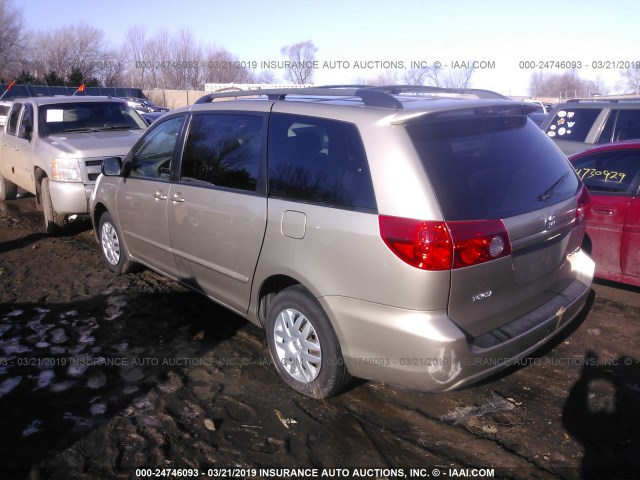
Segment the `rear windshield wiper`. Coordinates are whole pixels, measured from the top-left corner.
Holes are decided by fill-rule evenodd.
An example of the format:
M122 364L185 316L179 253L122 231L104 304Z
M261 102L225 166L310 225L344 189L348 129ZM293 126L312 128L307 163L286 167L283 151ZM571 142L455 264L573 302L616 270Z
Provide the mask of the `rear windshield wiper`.
M540 195L537 197L538 201L545 201L549 199L553 194L556 188L563 183L566 179L568 175L568 172L565 172L555 183L544 192Z

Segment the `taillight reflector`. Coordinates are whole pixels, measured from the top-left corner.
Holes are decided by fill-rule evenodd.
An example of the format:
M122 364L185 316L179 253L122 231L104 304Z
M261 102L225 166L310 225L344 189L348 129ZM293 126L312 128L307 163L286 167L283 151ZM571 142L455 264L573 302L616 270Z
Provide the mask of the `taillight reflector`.
M591 198L590 194L587 188L583 185L577 201L576 216L576 222L579 224L584 223L586 214Z
M460 221L456 222L426 221L380 215L379 220L381 238L398 257L410 265L420 269L438 271L466 267L510 255L511 247L508 235L503 222L499 220Z

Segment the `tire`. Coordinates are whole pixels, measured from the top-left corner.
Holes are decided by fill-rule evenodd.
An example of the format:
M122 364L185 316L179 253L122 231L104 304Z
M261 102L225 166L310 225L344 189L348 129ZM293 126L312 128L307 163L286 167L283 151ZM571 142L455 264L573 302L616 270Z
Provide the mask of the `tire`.
M60 233L66 224L66 215L57 213L54 209L51 199L49 183L49 179L45 176L40 183L40 198L44 214L44 221L45 231L49 234L55 235Z
M98 237L100 245L100 253L103 260L110 270L118 274L124 274L131 270L132 264L122 242L122 236L119 229L108 212L104 212L100 217L98 229Z
M14 183L6 179L0 172L0 201L9 200L14 200L17 195L17 187Z
M320 399L336 395L345 389L351 380L343 359L338 339L325 312L314 297L299 284L285 289L275 296L266 317L266 334L270 353L279 373L287 384L297 391L307 396Z

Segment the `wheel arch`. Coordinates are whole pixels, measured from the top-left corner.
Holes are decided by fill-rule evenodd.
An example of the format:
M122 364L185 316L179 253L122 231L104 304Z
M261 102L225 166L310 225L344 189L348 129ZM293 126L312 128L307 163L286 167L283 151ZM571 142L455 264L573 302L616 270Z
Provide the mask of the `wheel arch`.
M36 197L36 201L38 205L42 205L41 190L41 184L43 179L48 177L47 172L40 167L36 166L34 169L34 176Z
M310 291L302 282L290 276L281 274L277 274L269 277L263 281L258 292L257 317L260 326L264 328L265 326L265 321L268 309L275 296L281 291L289 287L296 285L300 285L304 288Z
M109 211L103 203L99 202L95 204L92 212L93 228L96 238L99 238L98 233L100 219L104 213Z

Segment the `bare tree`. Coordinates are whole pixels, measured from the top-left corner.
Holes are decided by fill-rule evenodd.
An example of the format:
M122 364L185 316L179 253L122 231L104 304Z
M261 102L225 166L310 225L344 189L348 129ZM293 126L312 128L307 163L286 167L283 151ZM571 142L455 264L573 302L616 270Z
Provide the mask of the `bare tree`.
M109 60L107 47L104 40L104 32L85 23L66 26L50 31L42 31L34 34L31 41L31 49L32 55L31 62L32 66L38 73L43 74L52 72L65 79L74 70L80 72L84 78L95 76Z
M16 76L24 69L23 58L25 47L25 40L26 36L25 31L23 13L21 9L13 4L13 0L0 0L0 79L7 81Z
M471 87L471 78L475 70L473 67L457 69L448 69L434 66L424 67L426 68L408 70L403 76L403 80L410 85L428 85L437 87L459 89L465 89Z
M148 73L153 65L149 63L144 51L146 40L146 32L143 26L136 25L128 29L125 35L121 48L121 57L125 65L125 71L124 73L130 86L139 86L141 89L146 87L146 78Z
M127 71L127 63L124 57L114 49L107 54L109 59L97 73L96 78L100 81L101 85L108 87L116 87L128 85L129 80L126 75Z
M256 74L254 71L253 78L253 83L269 84L273 84L278 83L274 74L271 70L262 70Z
M472 66L466 68L445 70L439 77L441 80L441 84L435 86L441 86L446 88L463 89L469 88L471 85L471 78L475 70Z
M200 61L202 57L202 48L194 39L190 31L183 29L170 39L168 47L169 58L163 69L163 74L164 84L172 88L185 90L190 89L197 90L201 84L201 74Z
M595 81L580 79L577 69L571 69L559 74L546 73L541 71L533 72L530 78L530 94L537 97L557 97L561 98L576 97L591 97L595 94L605 94L607 89L601 80Z
M413 69L407 70L405 74L402 77L403 81L408 85L419 86L424 85L429 78L429 68L421 68L419 69Z
M285 79L297 84L304 84L313 83L313 78L315 61L315 54L318 49L310 39L290 46L285 46L281 48L281 55L285 56L290 63L287 67L285 73Z
M623 86L628 92L636 95L640 94L640 68L629 67L628 69L621 71L621 74Z
M238 62L238 58L226 49L212 45L210 45L204 48L204 67L203 83L251 83L254 79L252 73L246 68Z

